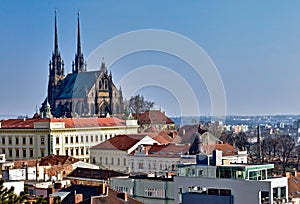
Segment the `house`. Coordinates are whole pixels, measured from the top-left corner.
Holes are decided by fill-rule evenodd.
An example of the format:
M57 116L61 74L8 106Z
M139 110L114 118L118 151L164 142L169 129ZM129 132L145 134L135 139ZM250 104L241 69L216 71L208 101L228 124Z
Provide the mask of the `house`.
M170 129L173 130L175 129L175 125L174 121L165 115L165 112L161 112L160 110L147 110L147 111L137 114L133 114L133 117L137 119L140 126L142 132L147 129L152 128L154 128L159 131L162 130L166 130Z
M118 135L114 137L91 148L91 163L98 165L102 168L112 170L124 172L131 172L130 166L128 162L128 155L134 151L138 146L142 144L147 145L156 143L160 143L158 141L150 137L148 134L144 133L145 134L128 134Z
M184 163L195 163L196 161L193 155L189 156L188 153L190 146L189 144L177 144L171 143L164 145L160 145L155 143L152 145L144 145L142 144L137 147L135 151L128 156L128 160L130 165L131 173L142 173L153 174L157 176L168 176L165 174L175 174L176 170L177 164Z

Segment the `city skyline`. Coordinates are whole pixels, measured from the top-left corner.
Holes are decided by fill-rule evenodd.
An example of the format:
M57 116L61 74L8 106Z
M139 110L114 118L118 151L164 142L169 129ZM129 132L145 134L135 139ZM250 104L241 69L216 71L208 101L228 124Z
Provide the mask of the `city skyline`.
M300 7L299 1L286 4L275 1L271 3L257 1L251 4L234 1L216 3L200 1L174 3L170 1L161 2L157 1L145 2L134 1L126 2L92 1L87 4L80 1L75 1L71 4L57 1L46 1L42 3L37 3L33 1L3 1L0 10L0 21L5 29L0 33L2 49L0 51L2 62L0 81L1 104L0 114L33 115L36 106L40 106L46 96L48 79L48 64L53 50L54 32L54 11L57 9L59 50L64 60L66 73L71 72L71 64L76 52L77 12L80 11L82 49L85 59L99 46L110 39L121 34L137 30L148 29L157 29L170 31L182 35L198 44L207 54L216 66L224 85L227 102L227 114L253 115L262 114L299 114L298 103L300 96L297 91L300 87L299 73L300 61L300 15L298 11ZM140 67L154 64L166 67L173 70L189 82L194 91L200 108L200 114L209 114L211 107L210 95L205 84L199 77L195 77L187 64L173 56L163 53L149 51L127 55L110 66L114 79L117 83L129 72ZM179 104L172 92L162 87L150 86L141 88L138 92L144 95L147 99L155 101L157 108L161 107L171 116L181 116ZM87 64L88 70L99 69L102 57L107 60L105 53L99 59L99 67L91 67ZM105 61L109 66L113 62Z

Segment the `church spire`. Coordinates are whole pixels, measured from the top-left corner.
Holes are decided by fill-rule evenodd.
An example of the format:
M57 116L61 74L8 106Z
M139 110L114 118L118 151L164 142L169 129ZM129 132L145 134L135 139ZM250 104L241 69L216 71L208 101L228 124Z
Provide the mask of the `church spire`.
M57 16L57 12L55 9L54 30L54 49L52 52L52 58L50 62L49 63L49 73L48 90L48 94L47 99L51 107L51 110L54 111L55 109L55 101L56 95L59 89L59 87L61 83L64 78L64 62L61 57L60 53L58 49L58 41Z
M58 41L57 26L57 12L55 9L55 34L54 47L54 51L55 55L58 55Z
M78 11L78 19L77 42L77 51L75 57L75 67L74 72L79 73L77 72L82 72L86 71L86 67L85 64L84 59L81 48L81 44L80 27L80 14Z
M81 46L80 31L80 21L79 17L80 13L78 11L77 15L78 13L78 26L77 41L77 55L81 55Z

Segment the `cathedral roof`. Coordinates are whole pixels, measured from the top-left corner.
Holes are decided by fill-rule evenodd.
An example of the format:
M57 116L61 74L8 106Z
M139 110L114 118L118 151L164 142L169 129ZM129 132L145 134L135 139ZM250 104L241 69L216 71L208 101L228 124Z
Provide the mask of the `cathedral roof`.
M95 83L96 79L101 73L101 71L88 71L90 72L71 73L67 75L63 81L56 99L61 99L80 98L84 98L86 95L86 91L88 91L92 88Z

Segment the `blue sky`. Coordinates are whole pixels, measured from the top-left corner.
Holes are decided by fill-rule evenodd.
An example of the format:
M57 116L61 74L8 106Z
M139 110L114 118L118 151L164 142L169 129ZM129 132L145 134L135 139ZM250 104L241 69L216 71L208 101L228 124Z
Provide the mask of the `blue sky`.
M0 78L0 114L26 114L30 116L34 113L36 105L40 106L46 95L48 75L48 65L53 48L54 10L57 9L58 17L59 48L65 63L66 72L71 72L71 64L75 54L76 46L77 11L80 11L82 46L85 58L105 41L123 33L141 29L162 29L178 33L187 37L202 47L217 67L224 85L227 101L227 114L251 115L256 114L299 114L300 88L300 1L242 1L108 1L54 1L28 1L2 0L0 7L0 23L1 27L0 38L1 73ZM200 108L202 114L210 114L211 103L205 84L193 74L186 64L172 56L154 52L145 52L128 55L110 67L116 82L132 69L154 63L172 68L191 84L196 93ZM157 106L162 108L170 115L180 115L178 103L170 92L162 87L145 87L138 91L148 99L155 101ZM88 66L88 69L93 70L98 68Z

